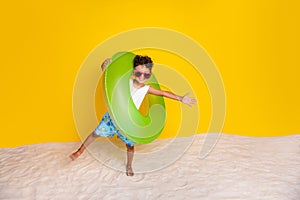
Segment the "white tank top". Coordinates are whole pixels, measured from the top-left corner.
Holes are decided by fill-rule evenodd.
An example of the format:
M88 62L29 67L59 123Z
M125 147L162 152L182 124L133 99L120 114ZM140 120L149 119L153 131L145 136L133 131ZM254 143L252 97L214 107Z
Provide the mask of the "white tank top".
M139 109L144 98L148 91L150 86L146 85L140 88L135 88L133 85L133 81L134 80L130 79L130 90L133 101L137 109Z

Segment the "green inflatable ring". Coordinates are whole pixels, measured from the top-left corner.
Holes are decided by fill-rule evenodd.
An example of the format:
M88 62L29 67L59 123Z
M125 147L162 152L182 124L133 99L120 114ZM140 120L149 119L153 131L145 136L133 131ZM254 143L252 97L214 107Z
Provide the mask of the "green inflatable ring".
M104 98L109 113L113 121L119 130L128 138L137 143L144 144L149 143L156 139L161 133L164 127L166 116L164 100L162 96L151 95L147 95L149 103L149 111L145 116L140 113L136 107L131 97L129 81L132 74L134 54L130 52L123 52L115 54L112 58L112 62L107 67L104 73L104 77L102 81L105 96ZM157 89L160 89L159 85L153 73L151 77L147 82L147 84Z

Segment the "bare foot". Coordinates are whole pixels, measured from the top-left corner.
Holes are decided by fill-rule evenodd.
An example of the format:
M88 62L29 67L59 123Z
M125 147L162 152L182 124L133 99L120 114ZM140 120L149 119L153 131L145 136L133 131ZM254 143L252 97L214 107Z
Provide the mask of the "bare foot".
M82 154L81 153L80 151L77 151L75 152L69 156L73 161Z
M126 169L126 175L129 176L133 176L134 174L134 173L131 166L127 166Z

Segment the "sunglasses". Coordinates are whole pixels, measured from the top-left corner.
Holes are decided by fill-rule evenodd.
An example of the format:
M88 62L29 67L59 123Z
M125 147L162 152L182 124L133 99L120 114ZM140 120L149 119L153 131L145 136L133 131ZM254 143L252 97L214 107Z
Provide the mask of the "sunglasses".
M137 70L134 70L134 75L137 77L141 77L139 76L144 75L144 79L145 78L147 79L151 77L151 72L149 73L143 73Z

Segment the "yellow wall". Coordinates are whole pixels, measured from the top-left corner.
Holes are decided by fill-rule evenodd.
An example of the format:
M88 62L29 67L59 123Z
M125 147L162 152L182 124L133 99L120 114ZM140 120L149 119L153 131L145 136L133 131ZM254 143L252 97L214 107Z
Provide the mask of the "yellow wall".
M1 123L0 130L1 136L0 147L10 147L28 144L50 142L79 141L74 125L72 111L72 95L75 78L82 62L95 47L109 37L126 30L142 27L162 27L172 29L183 33L193 38L206 49L217 65L224 81L227 99L227 113L223 132L251 136L276 136L300 133L299 118L300 114L299 73L299 55L300 35L298 26L300 17L299 11L300 5L295 1L273 1L269 0L223 1L207 0L179 1L162 0L142 1L99 1L94 0L80 1L44 1L30 0L28 1L7 1L1 5L1 71L0 76L1 98Z

